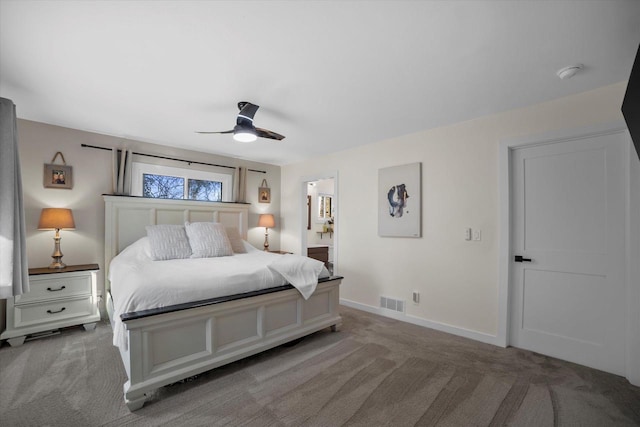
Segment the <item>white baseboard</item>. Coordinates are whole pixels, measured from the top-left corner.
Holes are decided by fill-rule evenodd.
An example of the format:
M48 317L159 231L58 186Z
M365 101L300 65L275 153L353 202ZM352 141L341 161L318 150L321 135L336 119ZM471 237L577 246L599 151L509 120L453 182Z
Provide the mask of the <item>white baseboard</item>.
M497 336L479 332L442 323L436 322L394 311L364 304L341 298L339 304L352 308L375 314L420 326L429 328L485 343L494 345L504 347Z

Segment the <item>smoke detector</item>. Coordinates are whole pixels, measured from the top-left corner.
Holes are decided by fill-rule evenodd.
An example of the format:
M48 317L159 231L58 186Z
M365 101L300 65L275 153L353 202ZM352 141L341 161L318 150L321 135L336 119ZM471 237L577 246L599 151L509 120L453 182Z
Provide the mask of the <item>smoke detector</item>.
M581 65L583 64L575 64L577 65L568 66L563 68L558 71L557 72L558 77L562 79L568 79L572 77L585 66Z

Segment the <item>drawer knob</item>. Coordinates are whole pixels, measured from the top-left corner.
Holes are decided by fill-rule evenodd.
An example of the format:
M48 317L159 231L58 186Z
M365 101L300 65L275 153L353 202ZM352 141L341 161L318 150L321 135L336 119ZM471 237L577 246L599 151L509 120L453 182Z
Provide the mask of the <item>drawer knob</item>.
M65 310L67 308L63 307L61 309L57 311L47 310L47 313L52 314L60 313L61 312Z
M47 288L48 291L53 292L64 290L67 287L63 285L62 287L61 285L61 287L57 289L53 289L50 287Z

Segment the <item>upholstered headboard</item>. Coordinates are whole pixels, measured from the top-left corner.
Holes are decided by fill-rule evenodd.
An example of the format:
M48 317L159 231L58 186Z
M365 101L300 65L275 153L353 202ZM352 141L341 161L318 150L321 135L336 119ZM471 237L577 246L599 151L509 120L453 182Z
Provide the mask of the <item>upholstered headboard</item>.
M145 226L159 224L182 224L187 221L192 222L210 221L221 223L228 227L237 227L244 239L247 239L249 204L221 202L208 202L184 200L154 199L138 197L103 195L105 203L105 282L108 288L108 269L112 258L129 245L142 237L146 236Z

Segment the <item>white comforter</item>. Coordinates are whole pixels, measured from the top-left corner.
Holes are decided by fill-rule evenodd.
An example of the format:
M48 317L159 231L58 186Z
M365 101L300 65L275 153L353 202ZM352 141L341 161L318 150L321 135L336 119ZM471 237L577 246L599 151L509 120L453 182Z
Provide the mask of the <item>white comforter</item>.
M222 257L155 261L151 259L148 238L145 237L130 245L111 261L109 272L114 315L112 320L114 328L114 345L126 347L127 343L123 324L120 319L121 314L230 295L275 287L290 283L299 289L304 297L308 298L314 291L319 277L327 277L328 273L322 262L295 255L279 255L258 250L245 243L248 253Z

